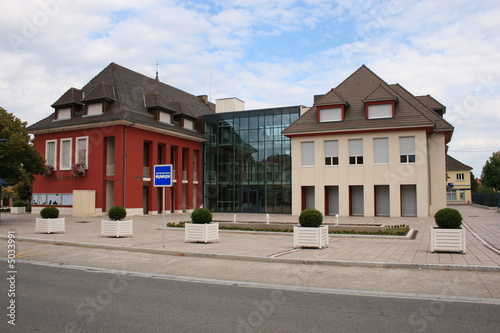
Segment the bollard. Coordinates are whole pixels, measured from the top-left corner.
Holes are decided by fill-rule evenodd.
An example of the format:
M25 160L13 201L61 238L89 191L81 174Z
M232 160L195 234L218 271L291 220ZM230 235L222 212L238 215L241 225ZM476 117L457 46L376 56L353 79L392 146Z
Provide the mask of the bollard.
M334 225L338 225L339 221L339 215L337 214L335 215L336 219L336 224Z
M234 214L233 218L233 222L236 223L237 219L237 214Z
M269 224L270 218L269 214L266 214L266 223Z

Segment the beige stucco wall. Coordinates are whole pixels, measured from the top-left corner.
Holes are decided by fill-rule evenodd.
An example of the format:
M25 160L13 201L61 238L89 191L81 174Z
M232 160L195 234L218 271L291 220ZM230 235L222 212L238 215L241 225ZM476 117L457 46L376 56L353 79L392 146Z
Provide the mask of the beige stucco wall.
M401 216L401 200L400 185L416 185L417 193L417 216L424 217L434 213L438 209L446 206L445 159L445 152L444 135L440 134L433 135L429 138L424 130L416 131L400 131L296 137L292 138L292 215L299 215L302 208L301 186L315 186L315 207L325 214L325 186L339 186L339 216L349 216L349 185L364 185L364 216L375 216L375 185L390 185L390 216ZM400 164L399 138L406 136L415 136L415 143L416 163L408 164ZM381 165L374 165L373 138L388 138L389 150L389 163ZM363 139L363 165L349 165L348 139ZM328 140L338 140L339 158L339 166L325 166L324 157L324 142ZM308 167L301 167L301 142L314 142L314 166Z

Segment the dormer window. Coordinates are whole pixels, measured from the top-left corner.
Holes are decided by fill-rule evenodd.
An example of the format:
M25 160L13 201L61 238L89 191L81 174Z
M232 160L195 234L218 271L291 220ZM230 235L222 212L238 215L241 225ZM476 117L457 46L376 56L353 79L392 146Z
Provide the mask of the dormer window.
M103 103L96 103L92 104L88 104L87 107L87 111L86 115L89 116L95 115L99 115L103 113Z
M70 119L71 117L71 108L61 108L56 111L56 120L61 120Z
M331 122L342 121L344 117L344 110L343 106L336 106L334 107L326 107L318 108L318 122Z
M190 119L186 119L186 117L183 122L184 126L183 126L185 129L194 130L194 121Z
M172 115L170 113L162 111L159 111L158 116L158 120L163 123L171 124L172 122Z
M376 119L393 118L394 116L394 105L395 105L393 101L388 101L386 102L367 102L366 105L366 118L369 119Z

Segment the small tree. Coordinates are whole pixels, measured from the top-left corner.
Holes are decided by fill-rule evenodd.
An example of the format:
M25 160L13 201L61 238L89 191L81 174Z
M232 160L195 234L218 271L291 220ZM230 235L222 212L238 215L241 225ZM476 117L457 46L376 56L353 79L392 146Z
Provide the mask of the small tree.
M492 155L483 167L481 177L482 183L486 186L493 188L497 193L500 192L500 151L492 154Z
M323 220L323 216L321 212L315 209L306 209L301 212L301 213L299 217L299 222L302 227L318 227L322 224Z
M444 208L436 212L434 216L436 224L441 228L452 229L457 229L461 227L462 221L462 217L459 211L455 209L449 208Z
M211 222L213 217L212 213L209 209L205 208L197 208L191 213L191 217L192 223L206 224Z
M41 217L45 219L58 218L59 216L59 210L55 207L44 207L40 212Z
M119 221L125 218L127 214L125 208L121 206L114 206L108 210L108 215L111 220Z

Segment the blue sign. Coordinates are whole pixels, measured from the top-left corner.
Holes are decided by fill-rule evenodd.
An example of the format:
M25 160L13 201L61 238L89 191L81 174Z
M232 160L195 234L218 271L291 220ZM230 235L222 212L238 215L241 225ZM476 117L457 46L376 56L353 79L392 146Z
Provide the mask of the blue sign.
M154 168L154 186L157 187L168 187L172 186L172 166L173 165L170 164L166 165L155 165Z

